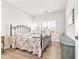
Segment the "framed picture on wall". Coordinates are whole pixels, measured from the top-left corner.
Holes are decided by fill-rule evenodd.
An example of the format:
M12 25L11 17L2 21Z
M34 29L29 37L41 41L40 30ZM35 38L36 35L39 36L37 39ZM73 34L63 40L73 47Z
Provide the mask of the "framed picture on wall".
M74 24L74 9L70 10L72 11L69 11L67 18L67 25L71 25Z

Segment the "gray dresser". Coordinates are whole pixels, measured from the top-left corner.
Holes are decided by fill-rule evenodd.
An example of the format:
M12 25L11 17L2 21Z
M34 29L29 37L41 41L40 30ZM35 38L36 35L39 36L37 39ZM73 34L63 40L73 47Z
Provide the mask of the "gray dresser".
M66 35L64 34L60 36L61 48L61 59L75 59L75 41L74 41L69 37Z

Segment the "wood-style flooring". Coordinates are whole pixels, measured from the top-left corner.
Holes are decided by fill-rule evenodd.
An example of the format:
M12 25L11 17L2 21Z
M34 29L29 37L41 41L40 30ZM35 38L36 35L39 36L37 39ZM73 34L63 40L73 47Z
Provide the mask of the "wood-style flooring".
M12 49L14 48L6 49L4 53L5 54L1 54L1 59L61 59L61 54L60 47L60 43L54 42L48 46L46 46L48 47L44 50L42 58L40 58L36 55L33 55L33 54L26 51L23 51L19 49Z

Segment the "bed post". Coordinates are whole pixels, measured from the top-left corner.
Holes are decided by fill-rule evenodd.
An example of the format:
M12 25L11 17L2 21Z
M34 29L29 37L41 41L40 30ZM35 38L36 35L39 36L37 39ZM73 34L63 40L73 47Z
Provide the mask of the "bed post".
M42 48L42 33L41 35L41 50Z
M10 24L10 36L12 36L12 24Z
M41 46L41 56L40 56L42 59L42 33L41 35L41 42L40 40Z
M12 32L12 24L10 24L10 38L11 40ZM10 48L12 48L12 45L10 45Z

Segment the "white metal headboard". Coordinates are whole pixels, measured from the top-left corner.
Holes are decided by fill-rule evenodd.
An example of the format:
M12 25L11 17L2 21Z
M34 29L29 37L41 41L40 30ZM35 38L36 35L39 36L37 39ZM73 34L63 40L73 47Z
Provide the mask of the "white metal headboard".
M26 34L30 32L31 32L31 27L30 27L23 25L19 25L12 27L12 25L10 25L10 35L11 37L14 33L20 35Z

